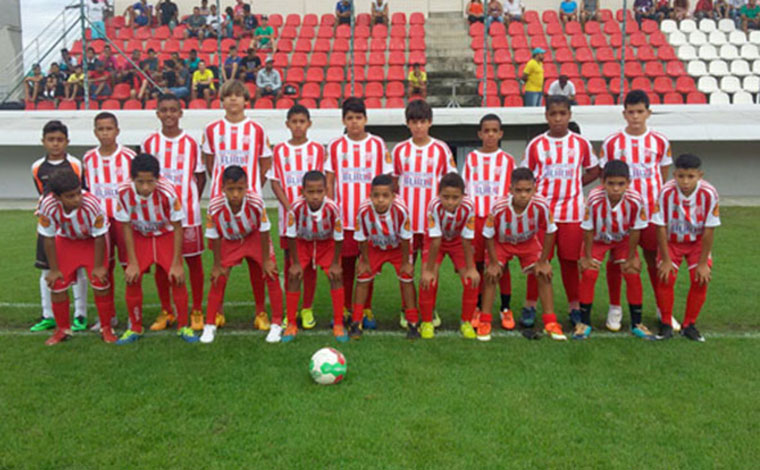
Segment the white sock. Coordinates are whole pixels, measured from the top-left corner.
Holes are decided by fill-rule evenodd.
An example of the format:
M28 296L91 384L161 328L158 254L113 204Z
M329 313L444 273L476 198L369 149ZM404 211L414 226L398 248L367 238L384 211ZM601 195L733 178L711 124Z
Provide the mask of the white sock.
M46 276L49 272L49 270L45 269L41 270L40 283L40 296L41 300L42 314L43 318L48 319L54 319L52 304L51 292L47 285Z
M88 277L85 268L79 268L77 272L77 280L73 287L73 292L75 312L75 317L87 317L88 283Z

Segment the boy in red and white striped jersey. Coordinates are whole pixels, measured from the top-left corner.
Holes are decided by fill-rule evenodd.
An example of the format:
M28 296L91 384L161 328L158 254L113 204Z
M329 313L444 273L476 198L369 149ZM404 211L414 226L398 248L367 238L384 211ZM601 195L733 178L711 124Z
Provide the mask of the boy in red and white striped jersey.
M128 344L139 340L143 334L142 315L143 296L142 287L142 276L154 264L161 266L169 275L177 318L178 337L188 342L196 342L198 338L188 326L188 299L182 263L182 246L184 238L181 224L184 216L181 202L172 183L160 175L159 162L153 155L143 153L133 159L130 171L131 181L119 186L115 217L122 225L128 261L125 271L126 289L126 301L131 327L122 335L117 344Z
M674 298L674 285L679 267L685 259L688 267L691 283L686 304L686 310L681 334L692 340L704 341L695 324L706 298L707 287L711 279L711 251L713 244L715 228L720 225L718 198L718 193L714 187L702 179L701 160L695 155L685 154L679 156L675 161L674 179L667 182L660 193L651 222L657 226L658 253L658 281L657 296L662 315L661 320L661 328L658 338L667 339L673 336L673 328L671 323Z
M261 188L265 182L265 176L271 165L272 154L268 139L262 125L245 116L245 106L250 98L249 92L243 83L237 80L225 82L220 91L225 116L208 124L205 128L203 136L203 155L207 170L211 176L211 186L210 197L213 198L221 194L223 172L229 166L240 166L246 172L248 188L261 196ZM253 325L260 330L269 330L269 321L265 311L265 283L261 282L262 276L259 265L255 263L249 266L249 275L253 286L257 312ZM223 312L219 312L220 324L224 324Z
M572 115L570 101L566 96L556 95L546 98L545 116L549 127L548 131L534 138L527 146L522 166L532 170L536 178L537 193L548 201L558 230L556 245L562 278L570 310L570 320L573 325L580 321L578 261L581 255L583 236L583 232L580 226L584 208L583 186L592 182L598 177L600 170L590 142L580 135L569 130L569 123ZM532 326L535 316L533 306L538 295L534 277L529 275L528 282L526 307L523 311L521 322L524 326ZM550 251L553 257L554 247Z
M255 263L263 274L268 285L272 311L272 321L266 341L272 343L280 342L282 331L282 292L279 282L274 254L270 240L270 223L267 216L263 201L259 195L249 189L246 172L240 167L234 165L226 168L222 175L222 194L212 198L207 212L206 233L214 258L214 265L211 272L211 287L208 298L206 324L200 339L204 343L212 343L215 337L217 326L216 317L222 304L230 269L245 260L249 266ZM251 279L251 283L257 282L262 283L261 279Z
M663 184L668 178L669 169L672 163L670 143L665 136L647 127L647 121L651 114L649 96L641 90L633 90L625 96L623 116L627 124L626 128L607 137L602 145L599 157L602 168L608 161L619 160L627 162L631 174L632 188L639 193L644 203L644 208L649 223L656 201ZM607 280L610 297L610 304L606 325L609 330L618 331L621 325L622 311L620 300L621 284L621 266L610 259L607 264ZM657 289L657 265L656 261L657 251L656 226L650 223L641 233L639 244L642 248L653 290ZM673 325L676 330L681 328L674 319ZM661 312L657 309L658 319Z
M370 197L372 179L379 175L392 173L393 168L390 154L382 138L366 132L367 116L365 102L360 98L352 97L345 100L342 105L342 121L346 130L345 134L329 143L327 147L327 158L325 162L325 169L327 180L327 196L336 202L342 210L341 218L344 224L344 241L342 245L342 260L345 306L350 309L353 304L355 272L359 249L358 243L354 240L355 224L360 204ZM371 281L363 314L363 329L376 329L376 323L371 308L373 284Z
M477 340L488 342L491 338L492 305L496 286L501 278L503 269L513 257L517 257L524 273L536 276L538 284L538 293L543 309L542 318L545 332L554 340L566 340L555 314L551 281L552 269L549 260L558 228L553 221L552 212L548 203L541 195L537 194L535 178L531 170L520 168L514 171L511 178L510 195L505 198L499 198L490 213L483 229L488 257L488 263L485 271L482 304L479 324L477 330Z
M200 195L203 191L206 179L206 169L200 153L200 148L197 141L180 127L182 112L179 99L174 94L161 94L158 99L156 114L162 125L162 129L151 134L142 142L141 151L156 156L159 162L161 175L174 184L177 194L181 200L184 213L182 227L184 239L182 250L184 259L189 269L189 274L192 291L191 328L195 330L203 330L203 317L202 308L204 289L204 274L202 261L203 243L201 228ZM175 322L175 318L171 309L170 286L167 273L158 266L155 275L156 286L163 310L149 329L154 330L163 330Z
M302 179L303 196L295 200L287 215L287 232L288 254L291 258L288 274L286 299L288 324L282 340L288 342L293 340L297 332L296 313L300 296L300 283L306 272L310 271L315 272L317 267L321 267L330 280L333 314L333 334L339 342L349 341L343 324L344 296L342 278L341 257L343 233L339 207L331 200L326 197L326 177L321 171L313 170L307 172Z
M439 188L439 195L434 198L428 207L428 222L422 252L422 273L420 284L419 304L422 321L420 334L423 339L434 338L433 313L437 296L439 271L442 260L446 254L450 257L460 277L463 287L462 299L461 328L462 334L467 338L475 338L475 333L470 322L477 305L478 288L480 280L474 261L472 244L476 224L474 204L470 198L465 196L465 183L457 173L449 173L442 178Z
M368 293L368 284L381 270L384 264L389 263L393 265L400 283L405 307L405 317L408 324L407 339L416 339L420 337L418 327L419 314L417 309L413 275L414 271L410 250L410 242L413 236L410 225L408 212L404 204L393 192L393 178L389 175L380 175L373 178L370 199L362 203L357 216L355 238L359 242L360 254L357 270L358 274L358 281L352 319L349 330L349 336L353 339L358 339L362 336L361 324L365 300Z
M117 340L110 325L112 317L115 313L113 295L109 289L107 263L107 245L105 239L109 229L108 222L98 197L82 190L80 176L70 169L65 168L56 171L50 175L48 185L50 192L42 201L38 213L38 232L43 239L43 245L50 268L46 278L47 283L52 292L52 305L57 328L53 335L46 341L46 345L54 345L71 337L71 329L68 288L77 282L77 271L83 267L89 276L102 328L102 339L110 344Z
M311 125L310 113L307 108L301 105L294 105L287 113L286 125L291 133L291 139L285 142L281 142L274 147L272 165L267 174L274 193L280 203L279 208L279 228L280 246L284 251L284 271L288 274L290 266L290 257L288 253L288 240L285 235L287 214L295 200L301 195L303 176L308 172L314 170L323 172L325 161L325 149L323 145L308 139L307 132ZM300 313L302 325L305 329L311 329L316 325L312 308L316 284L316 270L305 270L303 274L304 286L304 294L303 307Z
M647 213L640 195L630 187L630 174L628 164L619 160L612 160L605 165L602 178L602 185L592 190L588 198L581 227L584 231L584 254L580 261L582 277L580 287L581 322L576 324L573 339L587 339L591 332L591 314L595 285L606 253L610 252L609 259L615 264L620 266L627 285L627 295L631 318L631 331L635 336L645 339L654 339L654 335L642 324L642 288L640 274L641 265L637 251L640 234L648 226Z
M485 224L486 219L497 199L508 195L509 191L511 176L515 166L515 160L510 154L500 149L500 142L503 137L502 122L497 114L487 114L481 118L478 131L478 136L482 143L481 147L469 153L466 159L464 167L464 179L466 187L466 194L474 201L476 213L473 247L474 251L474 257L479 274L483 275L485 259L485 240L482 235L482 230ZM502 328L509 330L514 329L515 325L513 314L510 308L511 294L511 280L508 266L506 266L500 281L501 307L500 315ZM477 328L477 319L473 318L472 326ZM481 292L483 284L480 285Z

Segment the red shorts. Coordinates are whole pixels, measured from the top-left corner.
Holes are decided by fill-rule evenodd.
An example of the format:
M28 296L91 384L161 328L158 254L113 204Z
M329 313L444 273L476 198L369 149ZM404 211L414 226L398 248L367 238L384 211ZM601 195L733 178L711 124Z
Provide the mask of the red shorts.
M445 255L448 255L451 259L456 270L458 271L466 267L462 239L460 238L452 241L442 240L435 262L440 265ZM432 239L426 236L424 242L422 253L422 260L423 264L428 262L430 246Z
M543 247L536 236L530 240L525 241L517 244L495 242L495 247L497 260L500 265L504 266L514 257L518 257L523 273L528 271L538 262Z
M280 234L279 239L280 248L283 250L288 250L288 240L285 234Z
M168 273L172 266L174 250L174 232L166 233L157 237L143 235L139 232L135 230L133 234L135 252L138 260L138 265L141 273L145 273L154 264L158 265Z
M192 257L200 255L203 253L203 239L201 226L195 226L183 228L184 236L182 250L183 257Z
M298 257L299 263L304 270L309 267L313 269L321 267L326 273L332 264L335 253L335 243L333 240L315 241L307 241L298 239L297 242Z
M487 217L476 217L474 238L472 242L473 251L474 255L474 259L476 263L482 263L486 258L485 239L482 234L485 224Z
M410 252L415 253L423 249L424 245L425 233L414 233L410 245Z
M554 244L550 252L549 259L551 260L553 257L555 246L559 260L578 261L581 257L583 246L583 232L579 222L562 223L556 223L558 229L556 233ZM540 230L538 234L538 239L542 243L546 233Z
M57 293L66 291L69 287L77 281L77 272L80 267L84 267L87 271L90 283L94 289L102 290L110 287L108 282L102 283L92 278L91 274L94 267L95 242L95 238L79 239L72 239L56 236L55 240L58 265L59 269L63 275L63 278L57 280L51 289L52 292ZM108 238L106 235L106 252L104 258L107 267L109 257L108 246Z
M618 242L609 244L605 243L595 242L592 243L592 259L598 262L602 263L608 251L611 253L611 261L614 263L622 263L626 261L628 257L629 243L628 236L626 238Z
M382 266L386 263L392 264L396 271L398 279L402 282L413 282L413 277L401 274L401 267L403 259L400 247L388 250L380 250L368 245L368 250L370 269L371 273L368 275L360 275L356 278L358 282L370 282L382 270Z
M121 264L125 266L128 260L122 224L114 218L109 218L109 250L111 258L108 259L115 259L117 249L118 251L118 257Z
M672 242L668 242L668 250L673 266L677 271L685 258L689 270L695 269L698 264L701 256L702 244L700 239L699 241L682 243ZM708 257L708 266L712 266L711 254ZM658 255L658 265L661 260L661 256Z
M350 258L357 257L360 252L358 242L355 241L354 236L354 230L344 230L344 239L342 244L341 253L342 257L346 258Z
M224 238L221 239L221 254L222 258L221 263L223 267L231 267L241 264L244 259L249 259L261 265L262 263L261 237L259 232L253 232L245 238L241 240L228 240ZM270 260L275 261L274 250L270 242Z
M651 223L648 226L640 232L639 246L641 246L643 250L648 251L657 252L658 246L656 235L657 231L657 226Z

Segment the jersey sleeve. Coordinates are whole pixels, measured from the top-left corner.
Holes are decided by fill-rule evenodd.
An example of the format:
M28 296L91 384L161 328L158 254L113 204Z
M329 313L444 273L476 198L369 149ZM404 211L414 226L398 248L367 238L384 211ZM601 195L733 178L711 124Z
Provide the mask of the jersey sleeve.
M708 209L705 221L705 227L716 227L721 225L719 214L719 203L717 193L713 199L712 197L712 204Z
M605 140L600 147L599 156L598 158L600 167L604 167L608 161L608 151L607 147L611 144L609 140Z
M632 230L641 230L646 229L649 224L649 221L647 215L645 206L641 201L637 206L635 217L635 219L632 225Z
M181 201L177 195L173 194L170 198L171 209L170 216L170 222L181 222L184 218L184 212Z
M654 210L651 216L651 223L655 225L661 226L665 226L666 224L662 208L663 208L664 196L665 191L661 191L657 198L657 202L655 204Z
M114 219L122 223L130 223L130 218L131 210L125 203L125 194L119 193L119 196L116 202L116 210L114 215Z
M325 173L335 173L333 161L333 157L332 144L331 144L326 147L324 168Z
M293 210L289 210L286 215L287 221L285 235L288 238L297 238L297 227L295 219L295 214Z
M585 143L587 147L583 160L583 168L588 169L593 168L599 166L600 162L596 155L595 155L593 147L590 142L586 140Z
M220 236L215 219L212 213L207 213L206 217L205 232L205 237L209 239L219 239Z
M269 139L266 133L267 132L262 129L263 146L262 151L260 158L270 158L273 156L272 149Z
M382 166L382 174L394 174L394 164L392 156L384 140L379 138L380 142L383 161Z
M343 227L342 221L340 215L340 211L336 206L334 211L332 211L333 215L333 240L337 242L341 242L344 240Z
M202 152L205 154L214 154L215 150L212 145L210 136L211 134L211 127L207 126L204 130L202 137Z
M664 150L663 155L659 163L659 167L664 167L669 166L673 164L672 155L672 149L669 140L664 139L664 144L665 146Z
M489 213L486 219L483 229L483 237L487 239L492 239L495 235L495 217L493 213Z
M445 150L445 158L446 160L444 174L451 173L456 173L458 172L455 160L451 151L449 147L445 142L441 142L441 144Z
M392 166L393 164L392 176L396 177L400 177L403 171L399 149L398 145L393 149L392 156Z
M587 231L593 231L594 227L592 214L592 210L590 206L587 201L584 207L584 213L582 221L580 226L582 230Z
M261 213L260 219L260 223L259 232L269 232L271 229L271 224L266 210L262 202L260 207Z
M57 229L55 224L52 218L47 212L43 210L38 213L38 218L37 231L39 235L50 238L55 237Z
M428 221L427 228L427 233L430 238L438 238L442 237L442 232L440 224L440 217L435 209L433 204L430 204L427 211L427 217Z
M413 236L411 229L411 224L408 211L401 211L402 216L400 225L399 230L399 236L401 240L412 240Z
M276 174L275 168L278 166L278 159L273 157L273 161L266 173L265 175L266 179L271 180L276 180L282 184L282 183L278 178ZM283 188L284 190L284 185Z
M545 233L548 234L557 233L558 229L557 225L555 224L552 212L548 205L544 205L542 212L542 218L541 223L545 228Z
M467 220L462 230L461 235L463 239L472 240L474 239L475 229L475 215L473 211L468 214Z
M354 240L358 242L363 242L367 241L366 227L365 229L362 215L362 211L360 210L357 216L354 233Z
M203 151L201 145L199 144L193 139L195 143L196 147L196 153L197 155L195 168L194 173L205 173L207 170L203 156Z
M109 223L105 213L101 204L97 204L98 209L93 220L92 231L92 237L94 238L106 235L109 231Z

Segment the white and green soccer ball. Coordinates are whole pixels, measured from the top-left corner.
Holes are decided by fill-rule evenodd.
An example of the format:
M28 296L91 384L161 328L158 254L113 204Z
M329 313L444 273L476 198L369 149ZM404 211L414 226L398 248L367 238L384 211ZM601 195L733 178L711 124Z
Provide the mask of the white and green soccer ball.
M317 384L324 385L329 385L341 382L345 377L347 370L347 364L344 355L339 351L333 348L325 347L315 352L311 358L309 368L310 374L312 378Z

